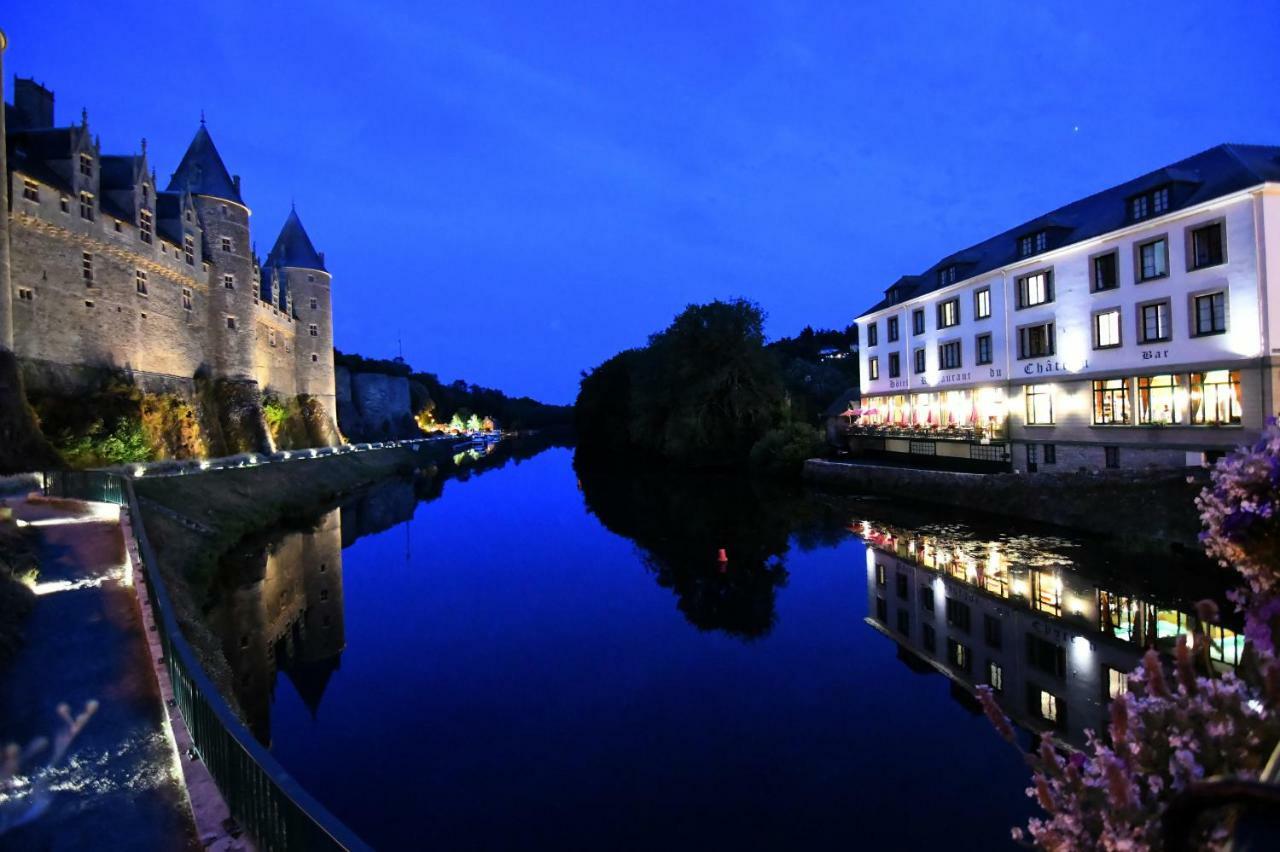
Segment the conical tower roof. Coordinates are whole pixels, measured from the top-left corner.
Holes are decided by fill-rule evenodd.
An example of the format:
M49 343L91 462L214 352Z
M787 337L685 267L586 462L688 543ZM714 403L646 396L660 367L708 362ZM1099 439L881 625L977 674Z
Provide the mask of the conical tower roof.
M226 168L203 121L177 169L173 174L167 189L171 192L189 191L194 195L202 195L230 200L243 205L239 190Z
M316 250L298 216L296 209L292 209L276 241L267 258L266 265L273 266L325 270L323 258Z

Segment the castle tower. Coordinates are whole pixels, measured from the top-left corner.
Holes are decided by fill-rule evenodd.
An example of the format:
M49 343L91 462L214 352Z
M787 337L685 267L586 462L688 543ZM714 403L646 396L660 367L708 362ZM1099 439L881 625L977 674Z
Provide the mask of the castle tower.
M250 212L240 196L239 178L230 176L202 119L194 138L170 181L167 192L189 193L193 200L200 233L191 228L197 263L206 262L210 265L208 322L211 365L216 376L238 380L255 381L255 301L254 264L249 225Z
M325 270L323 254L316 251L295 209L290 213L266 261L266 267L275 269L284 279L282 285L291 297L297 324L295 351L297 362L297 388L299 393L312 395L320 401L335 424L337 420L333 356L333 336L331 294L331 275Z

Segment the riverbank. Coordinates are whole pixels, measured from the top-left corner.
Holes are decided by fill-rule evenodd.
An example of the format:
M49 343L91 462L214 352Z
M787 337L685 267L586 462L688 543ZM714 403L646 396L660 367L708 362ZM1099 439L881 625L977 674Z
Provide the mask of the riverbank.
M1110 536L1125 546L1141 549L1196 548L1200 524L1194 500L1209 479L1204 469L1099 472L975 474L818 459L806 461L802 478L811 485L833 490L895 497L1050 524Z

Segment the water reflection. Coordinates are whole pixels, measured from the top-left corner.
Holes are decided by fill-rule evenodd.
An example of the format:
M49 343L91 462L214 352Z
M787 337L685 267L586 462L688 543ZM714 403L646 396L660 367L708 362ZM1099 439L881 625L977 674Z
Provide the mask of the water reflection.
M1049 539L976 537L955 531L948 537L861 519L850 524L850 530L866 541L867 623L899 643L903 660L920 671L938 670L960 688L956 695L968 703L976 684L991 685L1009 716L1029 730L1051 730L1067 742L1082 746L1085 728L1100 730L1106 726L1107 702L1125 688L1125 674L1133 670L1148 647L1171 652L1178 635L1193 633L1200 625L1189 600L1126 587L1121 577L1099 577ZM1223 669L1237 665L1244 638L1227 625L1204 625L1212 640L1210 656ZM1155 562L1152 566L1177 588L1178 567ZM1190 568L1203 573L1208 566L1197 563Z

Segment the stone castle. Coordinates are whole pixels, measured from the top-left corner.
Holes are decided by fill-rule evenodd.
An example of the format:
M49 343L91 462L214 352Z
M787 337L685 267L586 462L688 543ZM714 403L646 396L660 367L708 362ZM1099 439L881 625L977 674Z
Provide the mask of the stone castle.
M142 391L194 395L198 376L232 386L261 424L261 396L312 399L322 407L327 424L318 443L337 441L330 274L294 209L264 259L258 259L239 176L230 175L202 118L192 142L163 188L158 181L144 139L137 154L104 154L84 112L76 124L56 125L53 92L31 79L18 79L3 112L3 210L0 239L0 348L16 355L28 393L54 390L73 394L84 377L105 371L126 375ZM257 448L270 449L265 429L258 429Z

